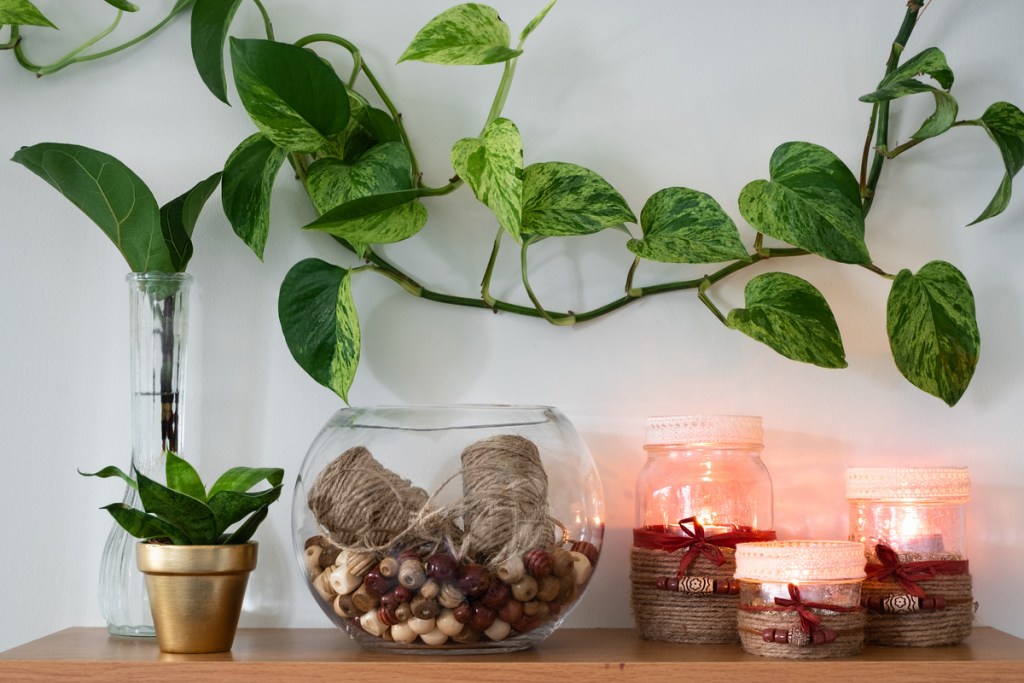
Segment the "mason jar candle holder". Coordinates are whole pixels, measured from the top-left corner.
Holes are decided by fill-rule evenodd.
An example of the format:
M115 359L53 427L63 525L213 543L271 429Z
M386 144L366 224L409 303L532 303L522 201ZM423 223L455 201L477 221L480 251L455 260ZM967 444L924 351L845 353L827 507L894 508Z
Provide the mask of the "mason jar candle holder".
M865 611L860 605L861 585L865 575L861 544L842 541L776 541L740 544L736 550L736 576L739 586L738 631L744 651L757 655L796 659L814 659L855 655L862 650L864 639Z
M772 540L772 487L770 477L761 459L762 427L760 416L675 416L649 418L646 427L647 460L637 480L634 540L631 556L631 603L640 636L645 639L681 643L724 643L737 641L736 618L739 588L734 576L737 543Z
M974 605L966 550L965 507L969 497L969 480L966 467L852 467L846 473L847 495L850 507L850 540L862 543L867 562L867 574L861 601L868 610L866 638L870 644L900 646L935 646L959 643L971 633Z

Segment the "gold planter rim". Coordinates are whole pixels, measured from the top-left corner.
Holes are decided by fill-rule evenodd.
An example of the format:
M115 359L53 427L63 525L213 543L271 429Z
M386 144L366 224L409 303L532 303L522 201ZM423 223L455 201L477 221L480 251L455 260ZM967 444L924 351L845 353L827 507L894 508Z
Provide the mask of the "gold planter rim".
M136 557L139 568L143 573L158 574L223 574L252 571L256 565L258 550L258 542L252 541L243 544L225 545L174 545L146 542L138 542L136 549Z

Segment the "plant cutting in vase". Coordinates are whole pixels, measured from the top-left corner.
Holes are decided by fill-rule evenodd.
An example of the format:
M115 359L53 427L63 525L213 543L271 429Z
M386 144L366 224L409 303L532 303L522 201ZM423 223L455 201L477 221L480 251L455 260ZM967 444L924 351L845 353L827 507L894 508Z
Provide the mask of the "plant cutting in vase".
M165 652L190 653L225 651L231 648L240 613L248 576L256 564L257 544L250 539L269 512L269 506L280 497L284 469L235 467L222 474L207 490L194 467L173 452L166 452L166 486L135 470L133 478L113 465L83 476L119 477L138 493L143 510L118 502L103 507L130 535L145 540L136 547L139 568L145 573L159 646ZM265 480L269 488L251 493L251 489Z
M975 118L958 118L959 104L950 92L954 75L941 50L932 46L905 60L903 54L923 5L909 1L881 80L860 100L870 105L870 121L857 174L825 147L799 140L780 144L769 162L769 179L751 181L738 193L739 212L756 233L748 247L733 220L713 197L691 188L666 187L649 196L637 218L625 199L596 172L568 162L542 162L523 167L523 141L516 124L502 114L523 46L555 3L545 6L512 43L510 30L492 7L473 3L458 5L433 18L413 39L399 59L454 65L504 64L492 105L479 133L456 141L451 150L452 179L434 187L425 182L397 106L353 42L331 33L312 33L289 43L276 39L270 15L259 1L267 38L230 38L231 65L238 96L258 131L240 143L225 163L220 199L235 232L261 257L268 237L272 181L287 159L321 217L304 226L331 234L363 263L343 267L318 259L301 260L285 277L279 297L279 317L292 356L313 378L346 399L359 362L361 335L350 281L356 273L373 272L390 279L411 295L434 301L541 318L558 326L590 321L651 295L690 289L723 324L769 346L783 356L827 368L847 367L846 354L839 329L826 299L810 282L786 272L765 272L746 283L744 307L724 312L710 298L712 286L754 264L815 255L834 263L858 266L892 282L887 304L887 332L895 365L912 384L952 405L960 399L973 376L981 346L973 295L965 276L951 264L934 260L918 270L883 268L868 250L864 223L876 197L884 163L959 127L982 127L1001 152L1005 174L997 192L975 222L996 216L1008 206L1013 178L1024 165L1024 112L1008 102L996 102ZM493 212L498 226L478 296L445 293L426 286L410 270L385 257L380 246L414 237L427 223L427 202L465 185ZM529 282L529 253L542 239L589 236L612 227L625 232L625 248L633 255L621 297L583 313L548 310ZM193 61L212 94L227 102L224 52L239 0L196 0L191 13ZM931 95L936 106L905 144L890 143L890 106L902 98L923 93ZM499 299L490 289L501 242L511 240L519 247L522 290L529 304ZM713 271L685 280L638 286L638 271L644 263L718 264ZM340 71L311 49L320 45L340 47L351 55L350 69ZM639 223L639 237L624 226Z

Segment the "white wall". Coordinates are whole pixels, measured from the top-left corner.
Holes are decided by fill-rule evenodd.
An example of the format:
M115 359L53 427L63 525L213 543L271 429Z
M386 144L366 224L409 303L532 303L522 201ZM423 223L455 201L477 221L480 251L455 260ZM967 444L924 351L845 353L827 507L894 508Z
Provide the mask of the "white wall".
M978 621L1024 637L1024 594L1015 587L1024 566L1024 467L1019 444L1024 372L1018 351L1024 325L1024 202L1020 196L1003 216L965 229L987 203L1002 176L999 155L980 129L957 129L889 164L869 223L868 244L878 264L891 272L945 258L964 271L975 291L984 350L973 384L953 410L905 383L890 361L884 328L887 282L863 270L805 258L778 265L815 282L830 301L844 335L850 368L836 372L795 364L717 323L689 292L652 298L578 330L415 300L381 278L358 277L355 287L366 347L351 397L354 403L528 402L558 405L580 429L598 463L606 488L608 540L594 587L570 620L574 626L629 626L628 550L633 519L632 485L642 462L643 420L647 415L702 412L764 415L767 462L775 481L777 529L782 537L844 538L847 521L841 474L847 465L968 465L973 482L968 526ZM529 41L506 112L524 133L526 161L569 160L599 171L621 191L638 213L648 195L671 184L709 191L737 221L748 244L754 236L737 211L736 196L747 181L766 176L770 151L784 140L808 140L830 147L853 168L857 165L870 109L856 98L874 88L903 13L904 2L729 2L564 0ZM0 650L67 626L101 624L96 595L99 556L110 522L97 508L121 495L118 484L80 479L74 472L129 462L125 264L101 232L43 182L12 162L0 167L0 430L3 446L3 585ZM273 227L263 264L234 236L215 203L197 227L186 433L189 453L209 476L233 464L282 465L294 474L320 425L342 402L307 378L289 356L276 321L276 291L288 267L309 254L351 264L324 236L297 231L313 214L296 183L282 172L273 204ZM188 58L188 21L179 20L139 49L37 80L0 53L0 152L6 159L20 146L52 139L97 147L125 160L165 202L221 166L232 148L253 130L240 106L225 107L205 91ZM280 40L331 29L355 41L402 108L431 184L449 177L448 150L452 141L479 131L501 68L452 68L395 62L410 37L447 2L295 3L268 1ZM935 1L926 11L908 51L939 44L955 70L962 117L974 117L999 98L1024 106L1024 3ZM466 191L430 203L431 221L423 234L386 252L436 288L473 294L493 239L494 219ZM536 284L551 307L581 310L617 296L630 260L620 233L536 248ZM328 626L302 586L290 555L290 491L258 536L263 546L244 625ZM58 56L102 22L89 14L105 4L38 2L65 31L40 36L26 48L39 62ZM542 2L502 2L499 8L516 35ZM746 272L712 292L725 310L741 304ZM524 303L510 252L496 292ZM703 269L642 266L638 282L685 277ZM258 36L256 10L245 4L233 32ZM914 122L896 120L896 136L907 139Z

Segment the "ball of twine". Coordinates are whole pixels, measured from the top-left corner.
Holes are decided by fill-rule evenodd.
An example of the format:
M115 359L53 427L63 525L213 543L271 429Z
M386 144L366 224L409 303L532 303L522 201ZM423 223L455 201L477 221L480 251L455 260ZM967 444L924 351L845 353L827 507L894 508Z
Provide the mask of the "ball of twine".
M475 442L467 447L461 455L463 487L462 507L464 534L460 555L478 557L495 566L538 546L550 546L555 542L554 523L548 513L548 477L542 465L538 448L532 441L517 435L498 435Z

